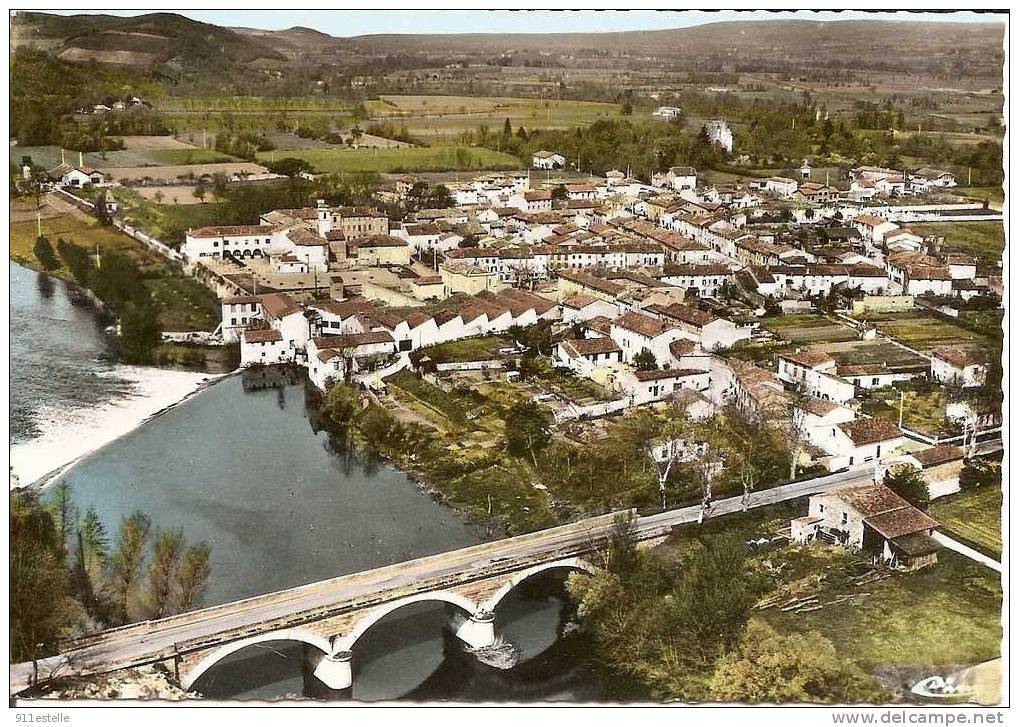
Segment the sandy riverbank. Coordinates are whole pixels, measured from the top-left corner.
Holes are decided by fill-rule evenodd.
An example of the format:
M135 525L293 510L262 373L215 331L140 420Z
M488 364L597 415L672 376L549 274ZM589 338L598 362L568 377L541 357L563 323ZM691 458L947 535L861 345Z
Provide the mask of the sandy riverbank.
M40 435L28 441L12 445L10 451L11 487L44 486L53 481L80 459L125 435L153 417L182 402L203 388L221 379L224 375L122 365L114 368L108 374L132 382L132 392L127 396L110 401L100 406L75 410L38 411Z

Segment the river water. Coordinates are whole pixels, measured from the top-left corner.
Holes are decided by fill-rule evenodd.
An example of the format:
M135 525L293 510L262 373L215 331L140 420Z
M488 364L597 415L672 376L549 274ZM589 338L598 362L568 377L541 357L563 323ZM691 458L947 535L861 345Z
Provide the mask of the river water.
M112 534L122 517L138 509L148 514L157 528L181 528L187 539L211 544L212 574L201 605L211 605L478 543L483 535L458 514L432 500L408 476L386 464L337 445L313 427L316 412L304 382L277 370L226 377L77 462L64 474L79 509L94 507ZM604 688L584 665L583 646L576 637L558 638L569 607L559 573L516 588L497 609L497 631L517 647L521 661L509 671L478 664L444 634L445 609L425 604L400 609L367 632L356 644L354 699L591 700L604 697ZM40 411L84 421L111 402L137 396L137 386L105 358L102 325L90 308L72 305L62 284L40 286L36 273L12 265L12 440L29 447L40 433ZM302 693L299 648L284 642L241 650L201 678L194 689L211 698L273 699ZM50 337L37 335L45 325Z

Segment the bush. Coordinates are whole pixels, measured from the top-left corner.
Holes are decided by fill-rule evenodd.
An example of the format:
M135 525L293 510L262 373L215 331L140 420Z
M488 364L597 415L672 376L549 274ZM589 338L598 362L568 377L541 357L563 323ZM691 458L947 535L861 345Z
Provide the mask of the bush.
M37 238L33 248L33 253L45 270L54 270L60 267L60 262L49 239L46 236L42 235Z

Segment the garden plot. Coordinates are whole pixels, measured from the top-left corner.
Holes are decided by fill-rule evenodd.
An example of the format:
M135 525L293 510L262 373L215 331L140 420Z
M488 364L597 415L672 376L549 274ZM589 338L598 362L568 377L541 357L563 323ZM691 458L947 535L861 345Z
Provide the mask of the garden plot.
M801 314L764 319L762 326L779 338L795 343L819 343L852 341L858 339L858 333L850 327L819 314Z

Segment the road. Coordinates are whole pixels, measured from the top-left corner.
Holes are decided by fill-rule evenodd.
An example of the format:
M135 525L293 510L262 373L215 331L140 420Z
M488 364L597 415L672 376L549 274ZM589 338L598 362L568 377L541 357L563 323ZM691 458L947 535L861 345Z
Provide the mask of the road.
M264 633L352 607L366 607L396 598L522 569L530 564L586 553L611 534L615 526L613 513L555 528L426 557L162 619L124 626L81 641L76 649L38 662L39 678L104 672L172 658L178 644L187 642L189 651L243 636ZM849 485L872 483L873 468L858 467L854 469L752 493L749 507L756 508ZM674 526L697 522L700 507L691 506L639 518L634 526L637 539L646 540L668 534ZM28 688L34 670L31 663L10 665L11 695ZM715 501L710 514L712 518L742 510L741 496ZM228 632L231 638L219 637Z

